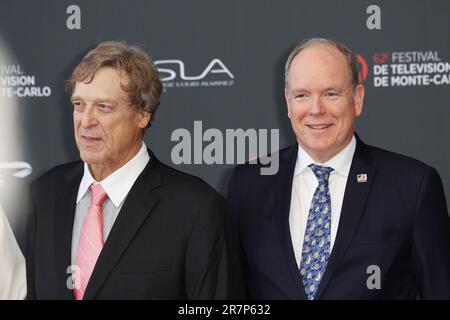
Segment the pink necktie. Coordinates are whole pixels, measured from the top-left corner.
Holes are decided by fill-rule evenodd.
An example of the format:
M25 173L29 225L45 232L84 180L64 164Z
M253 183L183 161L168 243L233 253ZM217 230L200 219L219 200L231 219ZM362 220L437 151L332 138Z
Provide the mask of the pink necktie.
M103 203L107 197L107 194L99 183L91 184L91 204L88 213L83 222L78 248L76 260L77 270L77 274L75 275L78 285L75 289L75 300L82 300L89 280L99 255L104 245L103 234Z

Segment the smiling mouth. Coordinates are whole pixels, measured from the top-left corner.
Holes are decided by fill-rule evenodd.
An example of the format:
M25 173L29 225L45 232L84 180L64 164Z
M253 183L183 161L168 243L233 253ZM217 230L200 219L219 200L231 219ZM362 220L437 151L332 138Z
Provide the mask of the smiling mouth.
M332 126L332 124L318 124L314 125L305 125L309 128L315 130L321 130L326 129Z

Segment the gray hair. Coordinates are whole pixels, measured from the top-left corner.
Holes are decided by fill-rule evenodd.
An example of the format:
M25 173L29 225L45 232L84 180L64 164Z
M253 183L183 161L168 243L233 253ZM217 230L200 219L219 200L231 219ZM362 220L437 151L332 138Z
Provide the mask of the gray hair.
M306 39L297 44L295 48L292 50L287 59L285 67L285 88L289 87L288 86L288 75L292 62L297 55L303 50L315 44L324 44L332 46L339 50L346 58L350 74L350 79L353 90L360 83L359 78L359 74L358 61L356 56L348 47L341 43L333 40L322 38L309 38L311 39Z
M150 127L155 112L160 103L160 98L163 86L157 69L149 55L142 49L136 46L128 45L127 43L119 41L106 41L99 44L86 55L74 70L71 76L66 82L66 89L71 95L77 82L83 82L90 83L99 69L106 67L113 67L118 71L125 72L131 81L126 85L121 85L123 90L127 92L130 102L137 111L151 114L150 120L146 128Z

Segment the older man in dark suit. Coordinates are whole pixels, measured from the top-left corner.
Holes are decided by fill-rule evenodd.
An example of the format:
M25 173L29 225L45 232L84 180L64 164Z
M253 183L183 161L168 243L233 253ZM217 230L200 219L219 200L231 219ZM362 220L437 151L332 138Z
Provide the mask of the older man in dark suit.
M280 166L278 173L272 176L260 175L260 165L249 164L237 166L231 179L228 198L238 227L248 292L252 299L413 299L417 297L428 299L450 299L450 223L442 183L436 170L419 161L374 147L366 145L354 132L355 119L363 112L364 87L358 80L356 56L344 45L325 39L316 39L300 42L287 59L285 92L288 114L297 139L297 144L279 152Z
M28 298L47 299L222 299L241 297L241 284L239 263L237 259L231 223L224 209L224 200L216 191L198 178L180 172L162 164L146 146L142 139L145 129L149 127L159 102L162 86L156 69L148 55L142 49L117 42L104 42L89 52L75 69L68 83L72 101L75 138L82 160L55 167L32 184L32 212L27 255Z

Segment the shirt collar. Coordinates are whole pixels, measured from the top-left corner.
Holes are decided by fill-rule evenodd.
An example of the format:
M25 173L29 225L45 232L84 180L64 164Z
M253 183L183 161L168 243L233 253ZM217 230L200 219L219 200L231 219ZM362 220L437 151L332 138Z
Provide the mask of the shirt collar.
M356 139L354 134L350 142L345 148L332 158L324 163L318 163L312 159L308 153L298 144L298 155L295 168L294 175L297 175L303 172L309 165L313 163L324 166L331 167L335 170L334 171L346 177L348 176L350 169L352 161L356 148Z
M103 180L100 183L115 207L120 207L119 206L125 198L136 180L147 164L150 158L146 145L143 141L141 148L135 156L124 165L115 171ZM84 163L84 173L79 188L77 198L77 204L80 202L88 190L91 184L97 182L93 177L88 167L88 163Z

